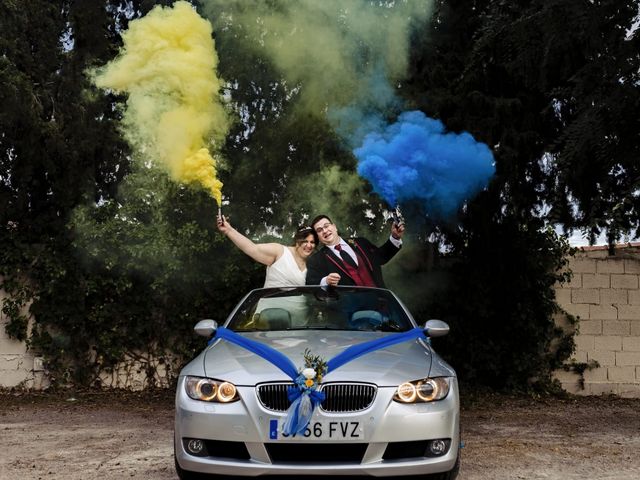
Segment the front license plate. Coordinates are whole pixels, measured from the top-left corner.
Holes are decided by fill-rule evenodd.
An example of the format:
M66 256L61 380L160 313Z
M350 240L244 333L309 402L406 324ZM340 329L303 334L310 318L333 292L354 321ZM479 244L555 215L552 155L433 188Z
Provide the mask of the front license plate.
M344 420L338 421L311 421L304 432L293 436L285 435L282 431L282 426L285 420L271 419L269 425L269 440L276 440L298 441L303 440L328 440L351 441L360 441L364 440L364 432L360 422Z

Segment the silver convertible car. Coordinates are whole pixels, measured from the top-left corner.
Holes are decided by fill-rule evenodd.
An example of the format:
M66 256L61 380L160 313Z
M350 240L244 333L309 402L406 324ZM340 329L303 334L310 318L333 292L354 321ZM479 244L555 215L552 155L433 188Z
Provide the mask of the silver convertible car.
M396 477L414 475L442 480L455 480L460 465L459 396L456 372L433 351L430 338L445 335L449 330L447 323L431 319L420 327L400 300L390 290L359 287L299 287L259 289L249 292L220 326L213 320L201 320L194 331L210 339L207 347L180 372L176 393L174 446L176 470L181 480L203 478L203 474L225 476L308 475Z

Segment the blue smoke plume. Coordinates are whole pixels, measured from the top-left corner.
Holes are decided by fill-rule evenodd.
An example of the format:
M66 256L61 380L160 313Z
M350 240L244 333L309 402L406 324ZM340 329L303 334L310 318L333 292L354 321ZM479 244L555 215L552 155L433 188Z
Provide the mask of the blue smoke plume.
M391 206L408 202L418 202L426 214L435 220L446 220L452 218L465 201L470 199L487 186L490 179L495 174L495 162L492 153L486 144L475 141L468 132L457 134L446 131L442 122L429 118L420 111L408 111L401 114L395 123L372 131L365 136L361 146L355 149L354 153L358 160L358 174L370 182L374 190Z

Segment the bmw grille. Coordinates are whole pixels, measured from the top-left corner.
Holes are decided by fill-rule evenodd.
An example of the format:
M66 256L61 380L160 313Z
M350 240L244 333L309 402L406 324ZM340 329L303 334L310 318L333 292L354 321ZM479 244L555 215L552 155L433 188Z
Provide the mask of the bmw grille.
M340 412L357 412L367 409L373 402L376 392L376 386L371 384L357 383L330 383L326 384L322 384L320 389L324 392L326 397L320 407L324 411L337 413ZM290 403L287 397L287 390L293 383L271 383L261 384L257 386L258 397L261 403L266 409L284 412L289 408Z

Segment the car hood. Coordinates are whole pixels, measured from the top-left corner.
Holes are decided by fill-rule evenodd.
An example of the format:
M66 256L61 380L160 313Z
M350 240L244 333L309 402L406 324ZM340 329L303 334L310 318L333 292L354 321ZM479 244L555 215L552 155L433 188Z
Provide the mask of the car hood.
M417 340L411 340L364 355L328 373L323 382L346 381L371 382L381 386L395 386L405 381L420 379L429 376L450 376L456 374L425 343ZM288 357L299 370L304 366L303 352L308 348L312 355L317 355L328 361L350 346L391 334L376 332L311 330L298 331L258 332L243 333L242 335L270 346ZM286 374L266 360L241 347L224 340L218 340L208 347L196 361L201 360L204 376L233 382L237 385L253 385L264 382L290 380ZM190 374L198 374L191 369Z

